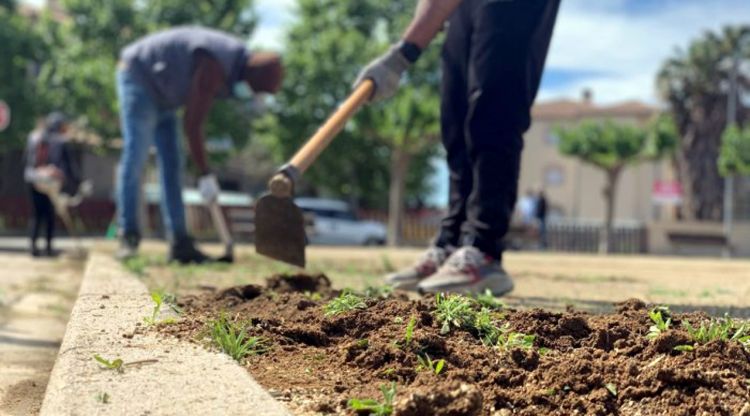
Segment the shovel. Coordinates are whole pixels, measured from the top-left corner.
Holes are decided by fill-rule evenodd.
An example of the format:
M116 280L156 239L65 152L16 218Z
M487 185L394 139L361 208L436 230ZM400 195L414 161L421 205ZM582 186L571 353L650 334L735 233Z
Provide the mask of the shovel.
M234 261L233 249L234 243L226 222L217 200L215 200L208 204L213 223L219 234L222 242L225 247L225 254L214 261L225 263L233 263Z
M255 245L257 253L304 268L305 264L305 247L307 243L303 213L293 202L294 187L302 175L333 140L346 123L371 96L374 90L374 83L369 79L362 82L318 130L293 157L287 164L280 168L276 175L269 180L269 192L256 201L255 212Z

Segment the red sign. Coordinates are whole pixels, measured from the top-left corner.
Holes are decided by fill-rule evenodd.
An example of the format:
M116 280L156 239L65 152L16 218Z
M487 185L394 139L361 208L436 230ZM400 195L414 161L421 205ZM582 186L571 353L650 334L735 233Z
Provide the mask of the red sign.
M652 192L652 199L655 204L679 204L682 202L683 194L683 190L681 185L678 181L656 180L653 185Z
M11 112L10 108L4 101L0 100L0 132L4 131L9 125L11 120Z

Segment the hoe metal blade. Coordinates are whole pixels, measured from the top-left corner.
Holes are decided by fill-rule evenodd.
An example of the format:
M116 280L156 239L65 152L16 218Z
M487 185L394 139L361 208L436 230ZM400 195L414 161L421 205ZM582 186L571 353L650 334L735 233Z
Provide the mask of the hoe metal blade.
M270 194L266 194L256 201L255 212L255 245L257 253L300 267L305 268L305 248L307 241L305 233L305 225L303 213L294 203L291 197L277 197Z

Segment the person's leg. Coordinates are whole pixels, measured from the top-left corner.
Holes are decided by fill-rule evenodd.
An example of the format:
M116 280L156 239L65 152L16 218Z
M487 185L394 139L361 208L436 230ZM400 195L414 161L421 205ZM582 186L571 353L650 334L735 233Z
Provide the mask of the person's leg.
M180 143L177 131L177 119L175 113L171 111L161 114L156 130L155 143L157 151L157 160L159 165L161 196L161 213L169 240L174 241L187 236L184 207L182 195L182 161Z
M42 201L44 209L44 215L46 223L46 254L49 256L54 255L53 250L52 241L54 237L56 219L54 207L48 195L42 195Z
M118 223L119 231L127 250L123 250L122 257L134 255L140 238L140 231L138 218L141 176L148 157L148 152L154 137L158 118L158 111L156 105L144 87L138 84L127 71L119 70L117 74L117 89L120 109L123 146L117 176L117 195Z
M468 55L471 33L471 8L462 4L450 19L448 31L442 53L442 63L443 75L441 89L441 127L443 144L446 151L449 171L449 210L442 223L433 245L411 266L385 276L386 283L400 289L413 290L420 281L434 274L443 263L452 249L459 245L462 225L466 218L466 201L471 191L472 177L466 146L464 131L464 122L468 108L467 99L467 70Z
M201 263L210 259L195 247L186 229L185 210L182 195L182 161L179 137L177 130L177 118L174 112L164 112L160 117L156 132L155 142L160 174L161 200L161 211L170 244L169 261L173 260L182 263Z
M29 185L29 194L32 206L32 215L33 213L30 229L30 244L31 254L36 257L39 253L37 248L36 241L38 239L42 218L42 212L41 201L39 197L41 194L31 185Z
M466 203L472 188L472 173L467 151L464 124L468 109L467 95L468 75L468 63L472 28L470 1L465 1L449 20L449 26L442 53L441 120L441 131L449 172L449 199L448 212L441 222L441 228L435 243L439 247L456 247L460 244L461 228L466 219Z
M475 247L488 256L500 261L503 249L502 240L507 232L516 201L523 137L530 124L530 111L538 89L559 4L559 0L526 0L528 1L480 2L474 16L474 26L469 63L469 110L466 122L466 135L473 175L473 188L467 202L467 220L463 226L463 244Z
M482 292L487 289L498 296L513 290L513 282L501 267L502 241L508 229L516 198L520 159L523 143L522 135L530 125L530 109L536 95L551 34L559 4L557 0L495 1L465 0L472 9L472 26L468 63L468 110L466 114L464 135L472 176L471 191L466 202L466 219L462 225L461 247L451 255L437 273L419 284L419 290L425 292Z

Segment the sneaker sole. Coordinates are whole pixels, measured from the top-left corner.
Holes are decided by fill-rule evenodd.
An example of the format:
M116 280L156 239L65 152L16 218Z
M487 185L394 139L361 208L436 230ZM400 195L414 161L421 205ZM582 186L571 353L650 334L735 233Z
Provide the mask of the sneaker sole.
M505 295L509 293L514 289L514 285L512 282L498 281L500 279L484 279L480 281L472 284L453 284L428 287L424 287L421 285L417 285L417 291L421 294L442 292L468 294L481 294L488 290L492 293L492 295L497 297Z
M390 281L386 279L385 284L392 287L394 289L408 291L416 291L418 286L419 280L399 281Z

